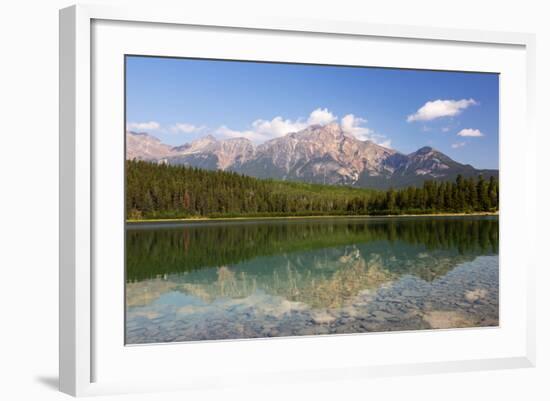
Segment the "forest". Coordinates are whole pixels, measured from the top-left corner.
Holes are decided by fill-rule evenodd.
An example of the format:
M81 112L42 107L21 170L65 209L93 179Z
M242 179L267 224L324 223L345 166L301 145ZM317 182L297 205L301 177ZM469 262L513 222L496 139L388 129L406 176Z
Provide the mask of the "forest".
M498 180L491 176L488 181L481 176L475 178L463 178L459 174L453 182L426 180L421 187L412 187L383 191L343 186L324 185L266 179L259 179L226 171L214 171L182 166L177 166L132 160L127 160L126 165L126 219L132 220L199 218L263 217L288 216L357 215L383 215L490 212L498 211L499 193Z

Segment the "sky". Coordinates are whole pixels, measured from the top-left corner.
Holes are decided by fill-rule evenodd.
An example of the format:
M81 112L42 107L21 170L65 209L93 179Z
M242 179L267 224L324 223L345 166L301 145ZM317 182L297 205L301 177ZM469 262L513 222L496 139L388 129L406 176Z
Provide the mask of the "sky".
M294 132L313 124L340 123L343 130L362 140L369 140L407 154L425 146L431 146L459 162L470 164L477 168L498 168L499 86L498 74L339 66L334 66L127 56L126 61L126 120L128 130L148 133L171 145L179 145L210 134L217 138L246 137L257 144L290 132Z

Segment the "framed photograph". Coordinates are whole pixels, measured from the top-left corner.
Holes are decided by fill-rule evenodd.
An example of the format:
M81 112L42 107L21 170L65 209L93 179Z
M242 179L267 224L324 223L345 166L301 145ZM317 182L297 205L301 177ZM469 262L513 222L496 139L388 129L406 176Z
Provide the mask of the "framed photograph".
M527 34L484 32L346 22L261 18L238 21L150 9L114 9L102 6L74 6L60 11L60 390L73 395L193 389L234 385L348 378L534 366L535 359L533 270L536 262L529 233L535 232L536 212L531 200L535 192L532 120L534 37Z

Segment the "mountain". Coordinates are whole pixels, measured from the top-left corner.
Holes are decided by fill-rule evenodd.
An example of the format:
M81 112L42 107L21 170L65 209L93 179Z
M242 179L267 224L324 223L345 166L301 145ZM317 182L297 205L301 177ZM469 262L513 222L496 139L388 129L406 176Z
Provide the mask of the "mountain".
M170 156L172 149L169 145L163 144L159 139L144 133L127 132L126 139L126 159L136 159L150 161L157 161L163 158Z
M127 132L127 159L136 159L161 162L176 165L187 165L207 169L217 169L233 171L254 177L298 181L313 183L386 189L392 187L418 186L428 179L442 181L455 179L458 174L468 177L481 174L487 178L492 175L498 178L498 170L478 170L470 165L458 163L442 153L430 147L424 147L408 155L382 146L368 140L362 141L342 130L339 124L333 123L322 126L317 125L267 141L257 147L246 138L235 138L219 140L210 135L181 146L173 147L163 144L157 139L147 134Z
M242 164L236 171L262 178L273 178L303 181L313 183L354 185L363 171L369 170L374 174L380 174L389 173L388 167L384 161L397 153L393 150L388 149L368 141L363 142L350 135L343 132L338 124L329 124L325 126L311 126L302 131L270 140L257 147L254 156Z
M208 169L216 169L227 170L236 168L254 155L254 145L248 139L242 138L233 138L225 140L216 140L213 136L209 135L185 145L173 148L173 154L165 160L170 164L183 164Z

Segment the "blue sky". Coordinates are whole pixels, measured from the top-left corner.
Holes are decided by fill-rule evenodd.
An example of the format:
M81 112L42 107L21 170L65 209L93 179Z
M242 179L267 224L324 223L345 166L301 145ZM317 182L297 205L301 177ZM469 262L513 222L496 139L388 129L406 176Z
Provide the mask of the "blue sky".
M222 138L244 136L258 143L314 123L339 122L345 130L363 140L369 139L404 153L410 153L423 146L432 146L460 162L472 164L475 168L498 168L498 75L491 74L353 67L223 61L128 56L126 62L126 115L128 128L135 131L147 132L172 145L178 145L209 134Z

